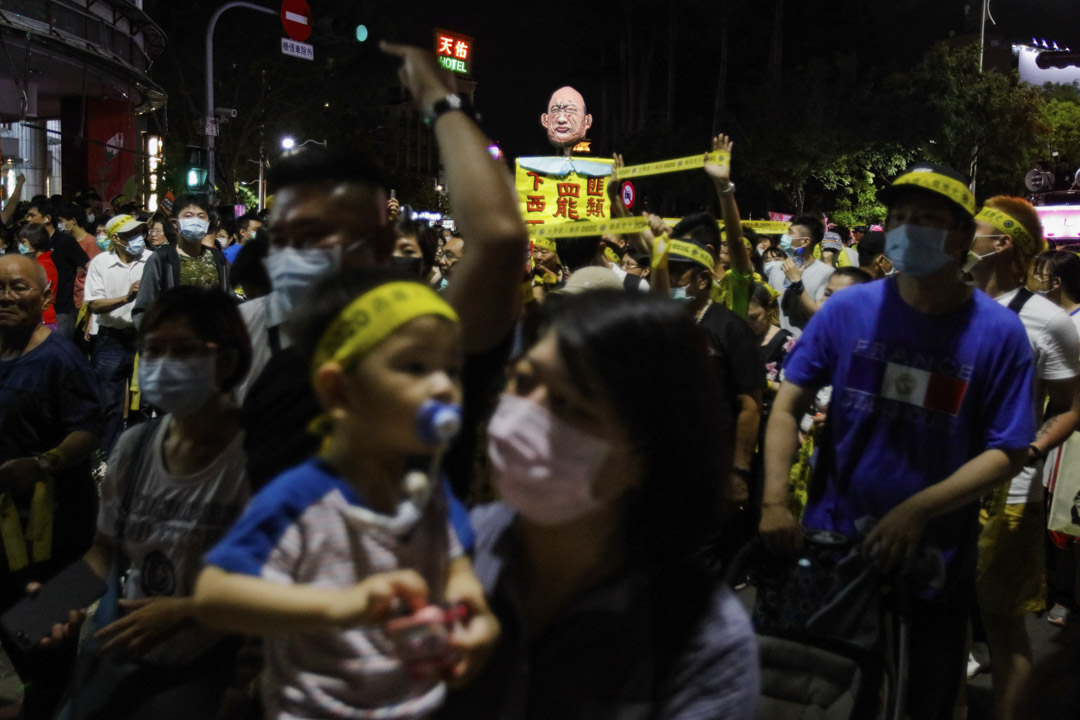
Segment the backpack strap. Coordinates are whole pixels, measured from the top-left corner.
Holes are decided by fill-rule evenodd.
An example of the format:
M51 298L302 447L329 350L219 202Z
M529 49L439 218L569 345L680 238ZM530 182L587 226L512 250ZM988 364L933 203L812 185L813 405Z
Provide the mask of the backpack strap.
M1026 303L1035 294L1026 287L1021 287L1018 291L1016 295L1008 305L1008 309L1011 310L1019 315L1019 314Z

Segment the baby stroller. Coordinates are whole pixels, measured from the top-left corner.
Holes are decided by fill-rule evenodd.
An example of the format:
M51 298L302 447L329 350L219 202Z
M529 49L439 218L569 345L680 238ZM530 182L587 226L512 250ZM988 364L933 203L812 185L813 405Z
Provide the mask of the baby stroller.
M904 583L888 581L862 558L853 540L833 532L807 530L802 555L796 559L773 556L755 539L735 556L724 576L730 580L748 574L751 583L739 595L747 603L753 593L753 618L759 646L762 688L757 717L763 720L839 720L880 718L898 720L904 716L907 684L911 594Z

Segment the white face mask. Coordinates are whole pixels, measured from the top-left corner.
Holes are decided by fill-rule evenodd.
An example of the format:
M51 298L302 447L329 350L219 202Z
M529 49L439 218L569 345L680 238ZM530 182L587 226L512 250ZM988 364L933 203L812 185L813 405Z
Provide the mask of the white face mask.
M607 441L571 426L544 408L526 399L503 393L488 428L488 452L492 465L494 484L502 500L527 520L538 525L550 526L563 524L581 517L600 505L592 493L593 480L612 447Z
M216 355L201 355L188 359L165 357L139 360L138 378L140 390L149 402L167 412L179 416L189 415L202 407L218 390L216 386Z
M978 255L969 249L963 268L963 272L969 273L982 261L1001 252L996 250L982 255Z
M271 327L278 325L285 321L299 305L310 290L319 280L330 275L340 267L342 252L341 245L330 248L271 248L264 262L273 290L268 299L268 321Z
M192 241L201 241L208 231L209 225L208 221L197 217L190 217L179 219L179 233L185 240Z

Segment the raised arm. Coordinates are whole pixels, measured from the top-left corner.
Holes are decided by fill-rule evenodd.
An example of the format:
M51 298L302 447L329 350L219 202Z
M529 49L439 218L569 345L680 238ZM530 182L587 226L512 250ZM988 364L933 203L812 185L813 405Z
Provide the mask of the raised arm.
M730 265L737 273L748 276L754 272L749 253L743 242L743 236L738 208L734 196L735 185L731 180L731 155L733 143L728 136L721 134L712 139L712 151L723 151L729 154L727 163L719 164L706 162L704 167L706 172L712 180L716 189L720 204Z
M528 235L520 213L512 180L503 165L491 157L487 150L490 143L470 117L465 112L449 111L436 118L434 126L455 218L466 244L464 256L456 266L446 296L460 316L466 351L475 353L490 349L511 331L520 314L520 287L528 246ZM399 75L421 108L426 111L453 92L443 71L439 69L432 54L418 48L382 42L383 51L401 58L403 62Z
M0 223L7 224L11 219L17 205L21 199L22 189L25 183L25 175L20 173L16 178L16 183L12 192L0 213Z

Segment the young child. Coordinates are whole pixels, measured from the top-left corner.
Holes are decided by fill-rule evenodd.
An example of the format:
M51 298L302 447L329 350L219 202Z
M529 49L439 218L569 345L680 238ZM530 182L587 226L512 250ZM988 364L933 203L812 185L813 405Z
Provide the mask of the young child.
M476 669L497 638L499 628L448 517L448 494L431 475L447 439L443 419L455 423L454 407L461 402L461 335L456 314L433 290L417 282L388 279L370 272L332 277L313 291L305 316L296 326L312 361L313 387L324 413L312 426L326 437L320 454L280 475L255 496L244 515L208 557L196 589L197 618L209 627L264 636L263 698L268 718L357 717L425 718L442 704L446 680L459 680ZM468 614L448 636L453 657L442 672L423 672L403 662L384 624L434 603L465 608Z

